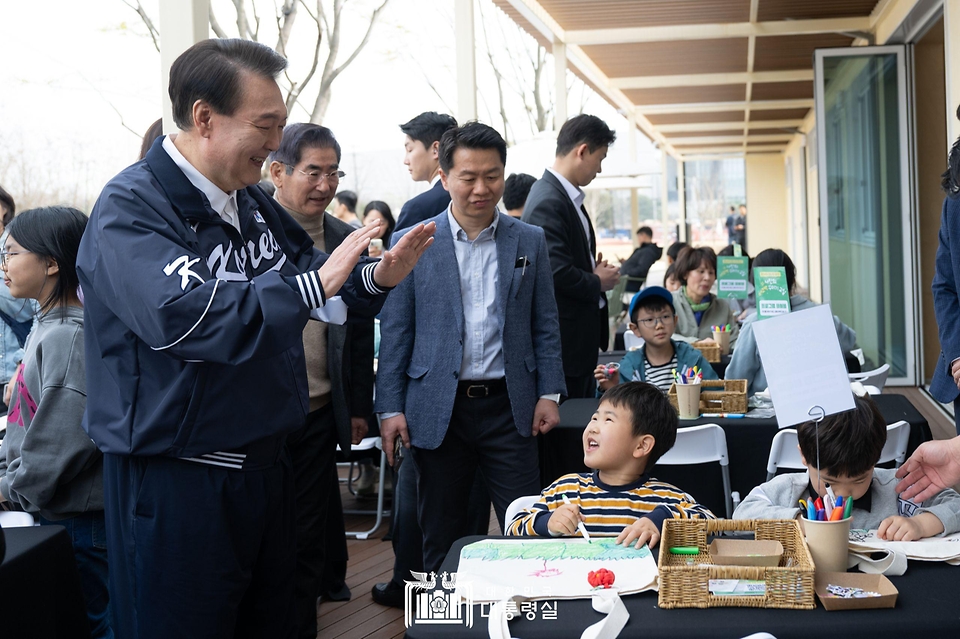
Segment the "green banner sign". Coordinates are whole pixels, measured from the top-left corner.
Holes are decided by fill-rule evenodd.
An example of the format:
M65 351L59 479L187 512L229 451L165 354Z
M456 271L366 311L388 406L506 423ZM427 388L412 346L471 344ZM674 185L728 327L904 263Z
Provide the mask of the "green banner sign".
M718 297L727 298L746 299L748 295L748 257L718 256L718 271L717 275Z
M785 271L784 267L755 267L754 272L754 282L758 319L763 319L790 312L790 296L787 287Z

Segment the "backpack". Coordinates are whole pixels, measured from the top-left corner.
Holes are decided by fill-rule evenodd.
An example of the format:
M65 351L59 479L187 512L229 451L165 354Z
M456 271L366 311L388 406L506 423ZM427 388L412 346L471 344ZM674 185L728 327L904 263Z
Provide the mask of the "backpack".
M25 344L26 340L32 328L33 320L25 322L19 322L0 310L0 319L10 327L16 337L21 349Z

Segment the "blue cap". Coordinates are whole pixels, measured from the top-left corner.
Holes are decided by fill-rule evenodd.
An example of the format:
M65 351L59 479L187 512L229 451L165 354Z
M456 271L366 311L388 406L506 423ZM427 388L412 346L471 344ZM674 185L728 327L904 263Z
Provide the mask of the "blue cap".
M652 286L644 289L636 294L630 302L628 313L628 319L632 322L635 309L640 301L653 297L662 299L671 309L676 315L676 311L674 306L672 293L663 287L656 286Z

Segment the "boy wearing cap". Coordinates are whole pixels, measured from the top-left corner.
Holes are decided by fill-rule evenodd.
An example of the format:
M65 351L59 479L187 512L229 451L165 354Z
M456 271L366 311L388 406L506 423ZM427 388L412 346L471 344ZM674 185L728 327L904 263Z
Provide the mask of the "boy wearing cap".
M677 318L671 293L662 287L648 287L634 296L629 308L630 321L628 328L644 340L644 345L638 349L627 353L621 361L619 371L608 369L606 365L598 365L595 372L600 393L625 381L643 381L651 384L666 392L673 381L673 370L681 371L685 368L699 367L703 374L703 379L716 380L718 376L699 350L684 342L671 340L676 327Z

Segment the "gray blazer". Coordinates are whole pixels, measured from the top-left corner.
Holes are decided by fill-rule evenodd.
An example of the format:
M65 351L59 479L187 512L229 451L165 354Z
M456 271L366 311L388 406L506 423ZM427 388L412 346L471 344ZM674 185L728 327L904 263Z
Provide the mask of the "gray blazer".
M376 385L376 413L404 412L413 447L435 450L443 440L451 418L463 353L462 337L464 326L458 266L450 224L445 211L431 219L437 224L434 245L423 254L414 270L389 295L381 314L381 343ZM542 230L500 213L496 237L498 260L498 297L507 388L518 433L530 437L535 406L540 396L566 392L560 352L559 325L549 258ZM523 257L529 261L525 269L516 264Z

